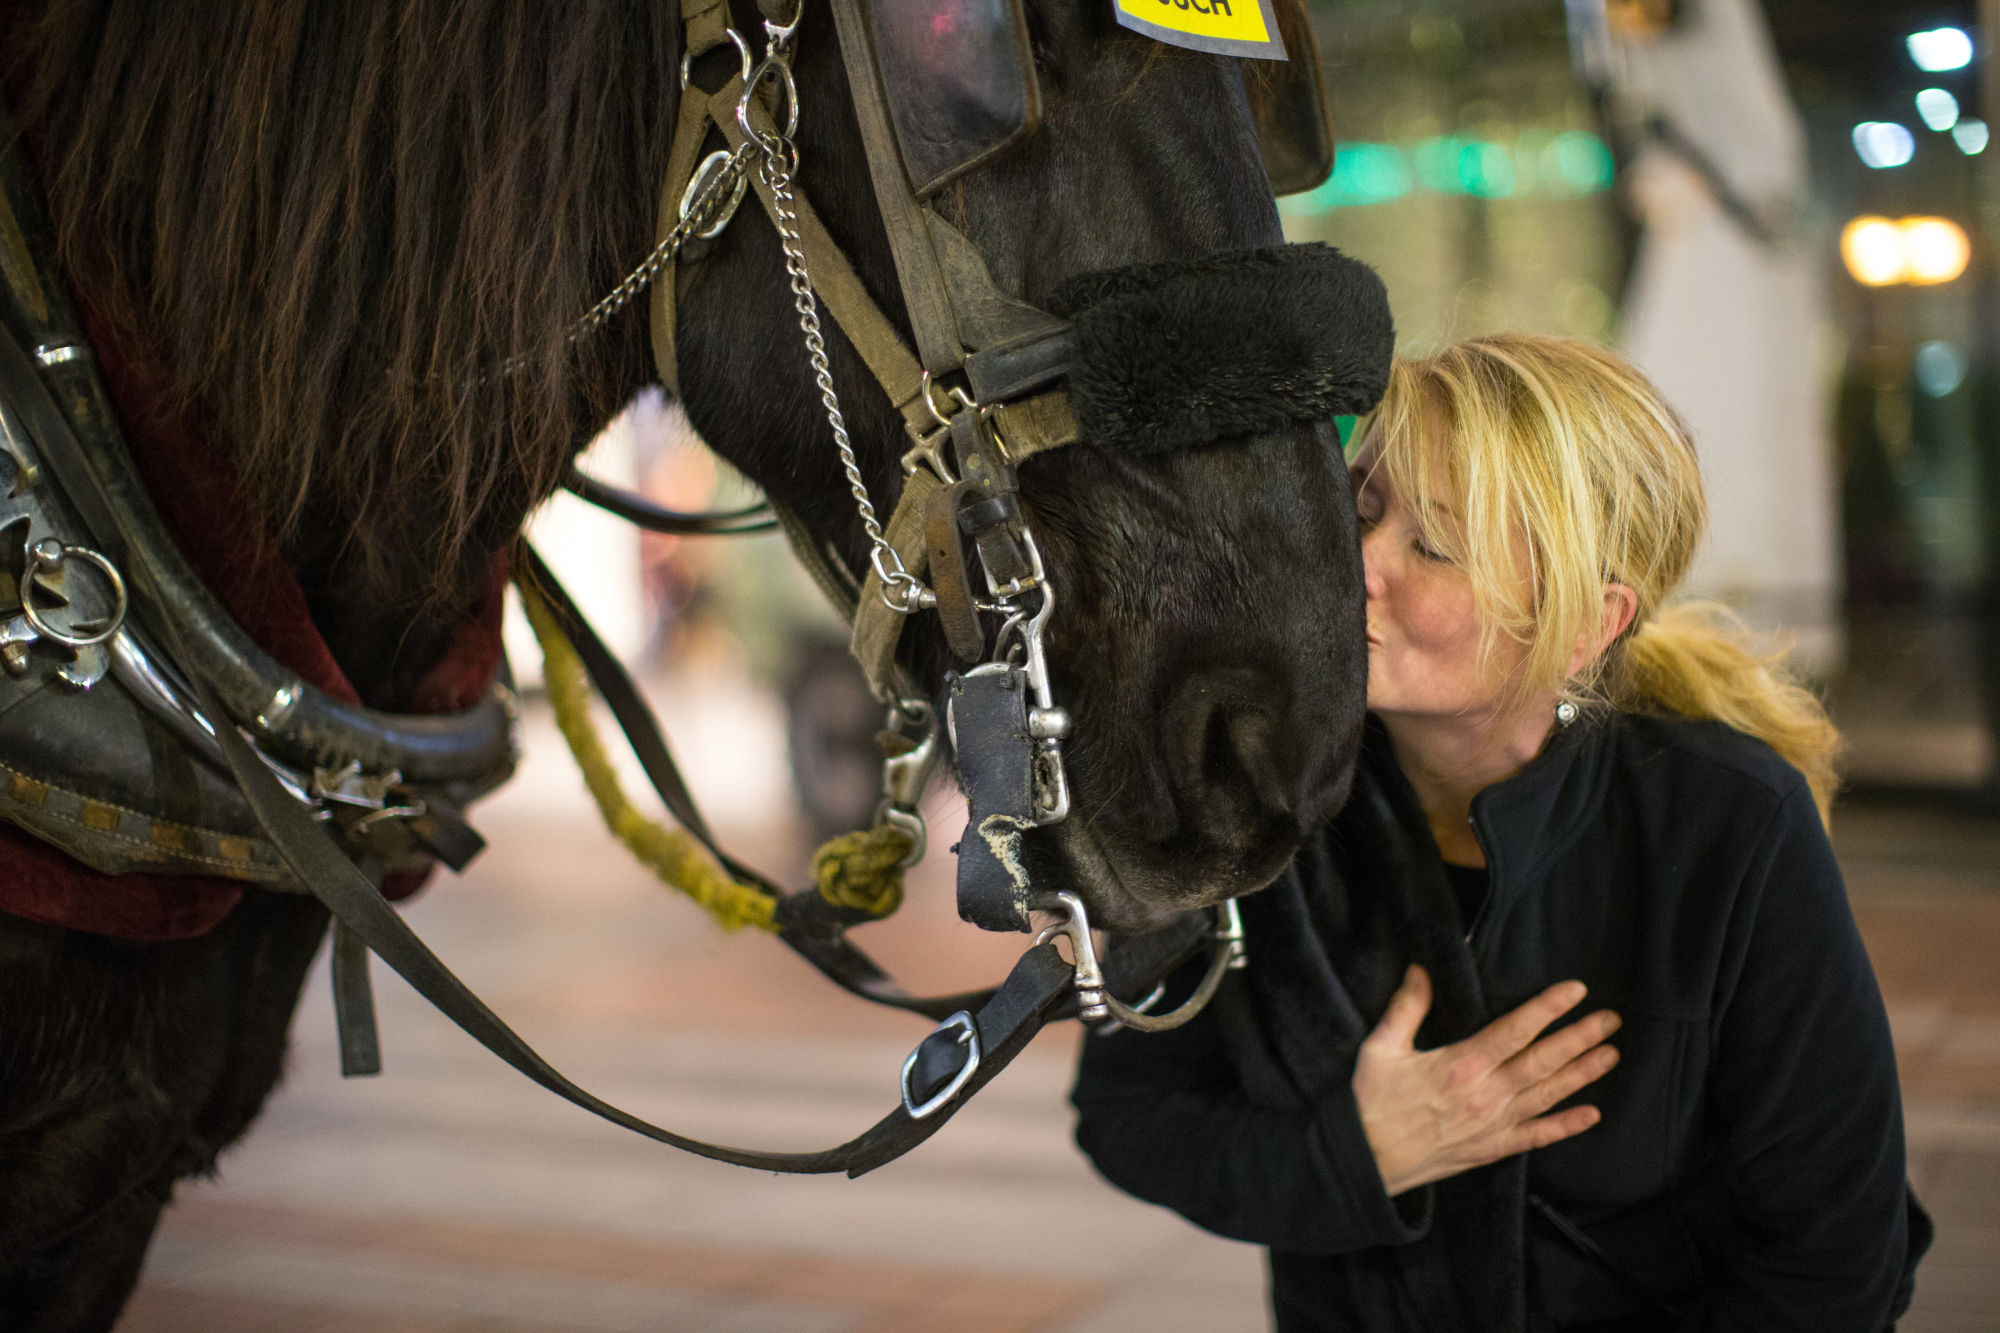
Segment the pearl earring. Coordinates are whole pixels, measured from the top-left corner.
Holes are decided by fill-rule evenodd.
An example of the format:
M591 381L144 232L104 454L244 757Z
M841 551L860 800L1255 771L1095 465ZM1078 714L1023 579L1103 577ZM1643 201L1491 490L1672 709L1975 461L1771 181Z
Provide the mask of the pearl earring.
M1566 728L1574 722L1578 715L1578 709L1576 704L1569 700L1565 699L1558 702L1555 709L1555 720L1560 727Z

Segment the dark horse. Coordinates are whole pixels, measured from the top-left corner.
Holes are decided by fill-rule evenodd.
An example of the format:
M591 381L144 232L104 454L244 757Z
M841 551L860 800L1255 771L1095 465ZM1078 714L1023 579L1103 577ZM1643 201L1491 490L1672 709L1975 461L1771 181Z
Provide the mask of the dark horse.
M495 566L580 445L654 375L644 320L631 310L573 346L564 333L651 246L680 78L675 7L618 0L419 0L397 5L250 0L164 7L128 0L0 3L8 95L46 195L64 264L149 486L208 577L255 552L201 549L203 533L249 531L276 553L339 670L370 706L419 711L428 675L490 608ZM1050 643L1054 673L1076 726L1068 754L1076 813L1040 849L1049 869L1070 874L1101 923L1128 929L1265 885L1345 793L1357 741L1363 667L1357 538L1344 466L1323 430L1301 429L1140 459L1083 445L1031 462L1021 484L1064 604ZM327 919L312 899L253 891L202 935L143 942L0 914L0 1330L106 1329L125 1301L174 1180L206 1171L250 1123L279 1075L290 1016ZM1238 61L1165 47L1114 26L1108 2L1031 0L1026 8L1045 104L1038 135L950 186L940 205L981 249L1001 289L1036 304L1087 271L1271 245L1281 239ZM804 362L774 232L748 207L680 281L679 370L687 412L706 439L861 569L867 548ZM905 318L827 12L808 2L799 40L801 184L891 319ZM896 494L903 429L838 333L828 348L867 481L878 498ZM936 689L948 658L933 631L920 629L903 646L917 679ZM160 471L168 438L193 442L206 489ZM27 844L0 828L0 878Z

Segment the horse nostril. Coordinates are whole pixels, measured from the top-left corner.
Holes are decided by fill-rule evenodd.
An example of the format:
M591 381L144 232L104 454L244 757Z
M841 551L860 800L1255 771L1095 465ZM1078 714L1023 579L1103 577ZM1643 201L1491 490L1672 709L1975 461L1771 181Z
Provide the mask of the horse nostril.
M1185 819L1209 837L1231 845L1262 836L1276 819L1288 819L1296 810L1292 781L1288 780L1281 722L1281 697L1266 673L1250 668L1231 667L1194 672L1177 684L1162 718L1171 779Z

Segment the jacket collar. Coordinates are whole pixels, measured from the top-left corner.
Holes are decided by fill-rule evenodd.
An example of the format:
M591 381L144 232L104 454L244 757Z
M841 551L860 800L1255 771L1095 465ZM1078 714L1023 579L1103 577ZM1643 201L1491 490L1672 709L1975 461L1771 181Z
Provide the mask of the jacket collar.
M1608 786L1614 737L1620 720L1616 712L1586 713L1568 727L1555 729L1539 754L1513 776L1478 793L1470 807L1474 828L1488 861L1493 906L1501 906L1576 841L1595 818ZM1379 718L1370 713L1363 747L1406 818L1413 816L1432 857L1438 855L1413 790L1395 763L1386 728Z

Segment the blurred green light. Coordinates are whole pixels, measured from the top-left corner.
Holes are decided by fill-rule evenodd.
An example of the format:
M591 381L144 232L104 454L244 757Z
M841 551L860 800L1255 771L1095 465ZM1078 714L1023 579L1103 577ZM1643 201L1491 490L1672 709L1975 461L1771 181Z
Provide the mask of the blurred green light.
M1312 215L1343 207L1363 206L1391 201L1409 193L1416 183L1408 159L1402 151L1388 144L1347 142L1338 145L1333 175L1318 188L1283 202L1285 212Z
M1610 151L1596 135L1581 131L1570 131L1557 136L1544 151L1543 167L1545 177L1562 183L1570 192L1581 194L1598 192L1609 188L1613 182L1615 167Z
M1426 190L1443 193L1459 193L1461 188L1458 166L1460 152L1469 142L1458 135L1423 140L1416 145L1412 154L1417 178Z
M1455 166L1458 185L1465 193L1484 198L1506 198L1515 191L1515 173L1511 155L1497 143L1475 141L1463 144L1457 154Z
M1498 199L1539 195L1565 198L1609 189L1615 172L1611 154L1601 139L1589 132L1525 130L1509 145L1462 135L1439 136L1419 141L1407 150L1387 143L1349 142L1338 146L1334 174L1315 190L1280 200L1280 210L1290 215L1316 216L1336 209L1392 202L1417 191Z

